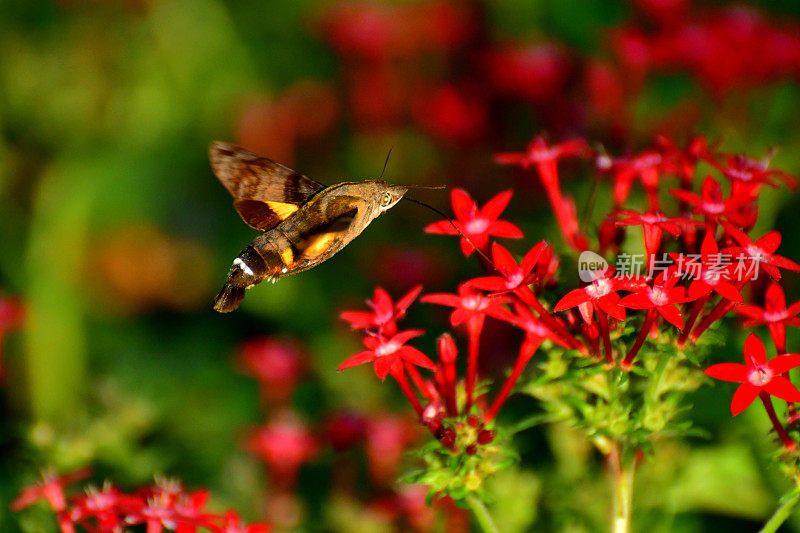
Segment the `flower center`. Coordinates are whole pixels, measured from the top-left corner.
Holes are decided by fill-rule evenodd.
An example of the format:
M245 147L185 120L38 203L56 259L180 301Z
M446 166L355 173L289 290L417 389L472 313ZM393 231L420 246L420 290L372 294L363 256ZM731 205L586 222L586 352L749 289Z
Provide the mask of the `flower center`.
M470 234L479 234L484 232L488 228L489 224L489 220L482 218L474 218L468 222L465 226L466 232Z
M470 295L462 298L462 305L465 309L474 310L478 310L482 309L487 305L483 298L479 295Z
M648 289L648 294L649 298L654 305L658 306L669 305L669 297L667 293L663 289L659 288Z
M521 271L517 271L517 272L507 278L506 284L507 288L511 289L517 287L521 284L524 279L524 277Z
M752 261L758 261L760 262L765 261L769 258L769 254L765 253L762 249L754 245L747 246L747 252L751 257Z
M609 279L602 279L594 280L591 285L586 286L585 290L589 296L593 299L599 298L608 294L612 291L612 285Z
M390 341L380 345L375 351L375 355L379 357L390 355L394 353L399 350L401 346L398 342L394 341Z
M771 311L765 312L763 317L766 322L779 322L787 318L787 310L781 311Z
M750 383L755 386L763 386L769 383L773 377L772 371L768 368L758 366L751 369L748 373L747 378Z
M736 179L740 181L751 181L753 177L753 173L747 169L728 169L727 173L731 178Z
M712 214L719 214L724 212L725 208L724 203L720 202L703 202L703 208L707 213Z

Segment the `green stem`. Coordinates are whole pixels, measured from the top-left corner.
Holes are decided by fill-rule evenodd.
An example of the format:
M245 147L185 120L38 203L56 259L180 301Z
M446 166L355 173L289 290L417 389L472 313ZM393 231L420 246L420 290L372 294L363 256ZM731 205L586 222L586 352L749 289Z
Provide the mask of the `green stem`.
M651 402L657 402L659 395L659 390L662 378L670 358L664 354L660 354L658 364L654 372L649 381L646 398L646 401Z
M609 461L613 478L614 500L612 523L612 533L628 533L630 530L632 507L632 493L635 467L633 461L628 465L623 464L621 445L616 443L609 454Z
M784 496L784 502L775 512L763 526L759 533L775 533L781 525L791 516L794 509L800 498L800 492L793 488L791 495Z
M488 510L482 501L475 494L468 494L466 497L466 501L472 510L482 531L486 533L499 533L499 530L494 523Z

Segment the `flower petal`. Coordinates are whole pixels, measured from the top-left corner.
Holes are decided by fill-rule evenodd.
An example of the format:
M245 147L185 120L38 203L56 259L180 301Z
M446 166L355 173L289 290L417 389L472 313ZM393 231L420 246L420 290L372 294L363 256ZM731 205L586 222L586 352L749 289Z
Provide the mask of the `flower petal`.
M443 220L428 225L424 228L424 232L434 234L457 235L458 233L455 227L451 224L449 220Z
M660 306L655 306L660 315L671 324L677 328L682 331L684 323L683 318L678 308L673 305L664 305Z
M496 220L490 224L487 233L496 237L513 238L520 238L524 237L523 232L513 223L503 220Z
M574 289L561 298L554 308L555 311L563 311L581 304L589 300L589 296L583 288L577 288L579 289Z
M405 346L396 352L406 361L417 366L418 366L433 370L436 368L434 363L423 353L419 350L413 347Z
M459 221L467 221L473 218L477 212L477 206L475 202L465 190L458 188L454 188L451 192L451 201L454 214Z
M480 213L482 217L492 221L496 220L500 216L507 206L513 195L513 189L508 189L497 194L491 199L481 208Z
M767 361L767 357L765 347L762 341L755 333L751 333L746 340L744 348L745 363L752 367L751 360L759 365L764 365Z
M748 383L744 383L738 387L732 398L731 407L731 412L733 416L736 416L749 406L755 399L758 395L761 389Z
M515 273L519 268L516 261L510 252L501 245L497 243L492 243L492 256L496 268L505 276Z
M800 402L800 391L787 379L781 376L774 376L768 383L764 385L763 389L771 395L789 402Z
M776 356L769 361L767 365L775 374L781 374L796 367L800 366L800 354L794 353L789 353Z
M348 358L338 366L337 371L341 371L348 368L371 362L375 360L375 355L373 351L367 350L358 353Z
M705 369L704 373L713 378L720 380L741 383L747 382L748 366L737 363L732 363L728 362L715 364Z

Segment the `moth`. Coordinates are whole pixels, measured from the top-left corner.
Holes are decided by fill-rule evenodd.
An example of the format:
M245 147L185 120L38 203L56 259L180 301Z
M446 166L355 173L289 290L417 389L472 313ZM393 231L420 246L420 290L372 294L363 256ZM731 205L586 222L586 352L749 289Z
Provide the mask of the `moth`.
M381 179L358 182L344 182L327 187L276 162L228 143L212 142L209 151L211 166L217 177L234 198L234 207L246 224L262 232L234 259L223 287L215 298L214 309L222 313L234 311L243 299L246 290L265 280L275 282L281 277L310 269L333 256L359 235L375 218L395 205L402 199L408 187L390 185Z

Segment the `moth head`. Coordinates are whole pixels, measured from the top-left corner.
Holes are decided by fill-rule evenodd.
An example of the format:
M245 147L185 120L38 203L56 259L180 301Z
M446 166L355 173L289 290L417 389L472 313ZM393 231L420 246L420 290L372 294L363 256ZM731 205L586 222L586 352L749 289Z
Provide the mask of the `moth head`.
M386 185L379 190L376 194L376 200L381 212L388 210L401 200L403 196L407 191L407 187Z

